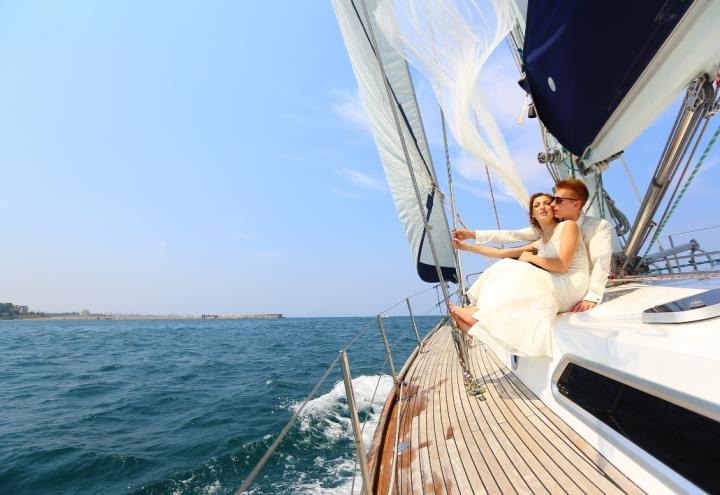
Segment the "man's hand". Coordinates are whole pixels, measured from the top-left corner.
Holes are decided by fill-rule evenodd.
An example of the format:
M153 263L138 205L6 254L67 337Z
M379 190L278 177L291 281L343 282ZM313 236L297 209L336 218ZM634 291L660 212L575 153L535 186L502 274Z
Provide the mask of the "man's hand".
M582 300L575 305L569 310L572 312L583 312L593 308L597 306L597 303L592 301Z
M460 241L471 239L475 239L475 235L474 231L469 230L465 229L454 229L452 235L453 233L453 239L456 239Z

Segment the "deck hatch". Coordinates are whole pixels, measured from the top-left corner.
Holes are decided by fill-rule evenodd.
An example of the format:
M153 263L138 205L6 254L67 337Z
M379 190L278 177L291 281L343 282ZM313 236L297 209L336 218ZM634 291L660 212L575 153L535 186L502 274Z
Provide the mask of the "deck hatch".
M720 484L720 423L695 412L573 363L569 363L558 380L557 389L564 396L588 412L705 491L713 494Z
M655 306L644 311L642 317L643 323L683 323L703 320L720 316L720 289L714 289L663 304Z

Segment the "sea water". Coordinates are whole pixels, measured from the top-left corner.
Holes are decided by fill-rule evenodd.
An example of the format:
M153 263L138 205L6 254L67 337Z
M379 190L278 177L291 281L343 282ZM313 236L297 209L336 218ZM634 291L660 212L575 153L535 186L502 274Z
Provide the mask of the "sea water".
M346 343L360 332L364 332L348 352L356 400L365 429L365 442L368 447L383 405L392 385L379 332L375 318L289 318L274 320L96 321L0 321L0 493L50 493L217 494L234 493ZM251 494L349 493L353 482L355 449L340 368L336 367L255 482ZM417 343L410 318L395 317L384 320L398 370ZM416 318L422 336L431 329L438 316ZM359 491L359 476L354 491Z

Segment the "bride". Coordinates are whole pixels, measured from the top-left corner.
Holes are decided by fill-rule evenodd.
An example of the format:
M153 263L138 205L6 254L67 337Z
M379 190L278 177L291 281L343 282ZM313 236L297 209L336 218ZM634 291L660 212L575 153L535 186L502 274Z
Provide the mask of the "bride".
M552 356L552 330L557 313L567 311L583 297L589 285L589 263L585 245L582 241L580 231L575 221L569 220L560 222L555 219L553 211L554 197L546 193L534 193L529 200L530 222L543 235L540 239L528 245L503 249L466 243L454 237L453 244L455 248L497 258L505 258L486 269L468 291L471 305L464 309L451 304L450 311L455 317L460 330L484 340L489 336L512 352L533 356Z

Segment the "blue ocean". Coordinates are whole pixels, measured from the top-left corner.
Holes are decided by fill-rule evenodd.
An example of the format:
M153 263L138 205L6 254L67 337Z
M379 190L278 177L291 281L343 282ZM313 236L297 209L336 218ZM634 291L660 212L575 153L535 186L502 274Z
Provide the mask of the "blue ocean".
M276 320L97 321L0 321L0 493L72 494L233 494L336 356L353 337L363 332L349 352L353 382L367 446L391 385L383 345L375 318L288 318ZM316 395L249 491L254 494L349 493L353 482L355 450L339 365ZM384 320L398 371L417 343L409 317L392 317ZM438 320L437 316L416 318L423 337Z

